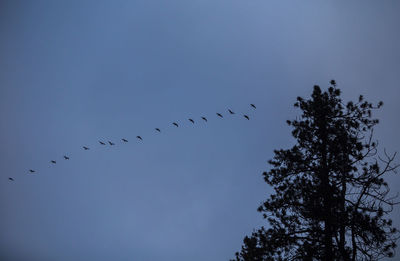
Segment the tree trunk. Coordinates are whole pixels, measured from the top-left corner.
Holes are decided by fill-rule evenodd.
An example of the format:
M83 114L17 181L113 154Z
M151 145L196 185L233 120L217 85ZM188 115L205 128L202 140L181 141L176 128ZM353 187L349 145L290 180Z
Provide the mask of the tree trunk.
M327 125L326 120L323 115L323 118L319 121L321 122L320 126L322 146L321 147L321 163L322 167L321 180L323 200L324 209L323 214L324 212L324 227L325 225L324 232L325 236L324 240L325 246L323 260L328 261L334 260L333 257L333 251L332 246L333 248L332 234L331 209L332 209L331 205L332 201L331 197L332 193L329 183L329 171L327 159L328 148L327 147L328 142L327 133L327 129L326 131Z

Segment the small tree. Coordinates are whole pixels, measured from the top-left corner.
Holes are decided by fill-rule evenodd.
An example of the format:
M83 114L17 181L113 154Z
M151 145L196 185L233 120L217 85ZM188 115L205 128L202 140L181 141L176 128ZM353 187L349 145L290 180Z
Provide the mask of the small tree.
M389 187L382 177L389 172L394 172L398 166L392 164L396 154L388 155L385 150L383 159L377 152L377 143L373 139L373 128L379 121L371 118L371 111L382 107L382 101L375 106L360 97L357 103L350 102L343 104L340 98L340 90L336 88L336 83L332 80L328 91L322 92L319 86L315 86L311 98L307 100L298 97L294 106L300 108L302 113L299 119L286 122L293 127L292 135L298 142L290 150L274 150L275 156L269 162L273 167L263 174L265 181L276 190L258 209L269 224L269 228L262 227L245 239L240 253L236 253L236 260L250 261L265 260L373 260L393 256L398 234L387 214L391 212L396 202L394 197L389 197Z

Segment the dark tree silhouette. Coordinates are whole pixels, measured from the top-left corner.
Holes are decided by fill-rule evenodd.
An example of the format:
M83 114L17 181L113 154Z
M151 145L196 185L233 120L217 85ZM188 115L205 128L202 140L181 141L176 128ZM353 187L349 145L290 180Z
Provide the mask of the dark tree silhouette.
M240 252L236 254L235 260L249 261L268 260L377 260L383 257L393 257L398 233L387 216L398 202L389 195L389 187L383 178L385 174L396 171L397 166L393 162L396 154L388 155L384 150L384 157L379 156L377 152L377 143L373 139L373 128L379 122L371 116L372 110L380 108L383 103L379 102L376 106L366 101L361 95L357 103L349 102L345 104L341 101L340 90L336 88L336 83L332 80L328 91L322 92L319 86L315 86L311 98L307 100L298 97L294 106L300 108L302 113L298 119L286 122L293 128L292 134L297 142L291 149L274 151L275 155L269 162L272 166L269 171L263 173L265 182L274 188L274 193L257 209L269 223L268 228L262 227L244 238L244 243Z

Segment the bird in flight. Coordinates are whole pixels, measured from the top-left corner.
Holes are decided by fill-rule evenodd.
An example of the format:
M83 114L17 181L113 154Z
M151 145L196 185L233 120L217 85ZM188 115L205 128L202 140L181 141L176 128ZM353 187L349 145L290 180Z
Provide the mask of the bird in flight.
M85 150L89 150L89 148L85 146L83 146L84 151Z
M112 146L116 144L110 141L107 142Z
M54 164L56 164L56 161L54 160L49 161Z
M207 122L207 118L205 117L200 117L206 122Z
M156 131L160 132L162 131L158 128L155 128Z
M245 119L246 118L248 120L249 120L249 116L245 115L243 115Z
M137 136L135 137L141 140L143 140L141 136Z
M253 107L255 110L256 108L256 106L254 104L250 104L252 108Z
M30 173L34 173L36 171L31 169L29 171Z
M8 178L10 181L14 181L14 179L10 177Z
M223 118L222 114L218 113L216 113L217 115L218 116L222 118Z
M232 110L228 109L229 113L231 114L235 114Z
M122 138L123 143L124 142L128 142L128 140L124 138Z
M193 125L195 123L193 119L189 118L191 119L187 119L191 122L192 122Z
M106 145L104 142L100 141L98 142L102 145Z
M70 158L67 156L65 155L63 156L65 160L69 160Z
M174 124L177 128L178 127L180 126L175 122L173 122L173 126Z

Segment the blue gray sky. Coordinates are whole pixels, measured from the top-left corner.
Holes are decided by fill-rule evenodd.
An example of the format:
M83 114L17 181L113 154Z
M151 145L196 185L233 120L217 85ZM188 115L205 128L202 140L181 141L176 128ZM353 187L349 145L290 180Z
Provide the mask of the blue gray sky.
M240 0L103 1L2 1L0 6L0 259L12 261L127 260L228 260L240 249L243 237L264 223L256 209L272 190L263 182L261 173L269 168L266 161L273 156L273 149L287 148L294 143L285 121L298 113L292 106L297 96L309 97L315 83L327 88L330 79L336 80L345 100L356 99L361 93L370 101L384 100L385 106L376 116L382 120L375 133L382 149L392 152L400 149L399 89L400 63L400 1L324 1ZM400 192L400 176L389 177L393 193ZM246 121L241 115L227 116L228 107L240 114L248 114L252 120ZM400 208L393 211L396 226L400 227ZM98 145L97 140L116 142L114 147ZM218 119L215 112L221 112L226 118ZM201 123L200 116L206 116L210 121ZM250 108L249 103L257 104L257 111ZM62 159L64 154L71 156L69 162ZM130 141L126 144L120 143L123 136ZM27 174L30 168L37 170L34 175ZM179 129L171 125L173 121L179 122ZM154 127L160 127L163 133L157 134ZM82 145L90 147L89 151L82 151ZM49 160L57 160L57 165L50 165ZM187 118L193 118L196 122L193 126ZM141 134L143 142L134 139ZM13 177L16 182L9 182L7 177Z

